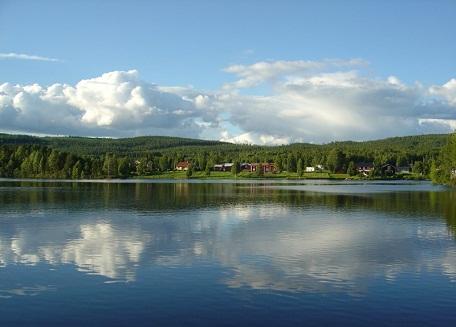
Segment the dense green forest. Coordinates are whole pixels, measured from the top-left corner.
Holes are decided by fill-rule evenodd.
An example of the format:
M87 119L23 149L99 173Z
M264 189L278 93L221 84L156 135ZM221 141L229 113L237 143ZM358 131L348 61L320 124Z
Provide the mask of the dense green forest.
M431 165L430 176L434 182L442 184L456 185L456 132L448 137L448 141L446 145L442 148L440 155Z
M448 135L443 134L400 137L361 142L335 142L321 145L301 143L279 146L238 145L222 142L159 136L149 136L119 139L76 137L41 137L18 135L0 134L0 177L61 178L104 178L140 176L158 174L165 171L173 170L178 161L187 160L191 162L193 171L206 171L209 176L213 164L227 162L266 162L275 163L279 170L301 174L305 166L323 165L329 172L341 172L355 175L356 171L353 167L359 162L373 163L375 167L372 176L381 176L380 167L385 164L412 167L414 173L424 176L432 175L436 179L450 178L451 173L443 173L452 163L445 164L449 159L441 154L441 149L448 151Z

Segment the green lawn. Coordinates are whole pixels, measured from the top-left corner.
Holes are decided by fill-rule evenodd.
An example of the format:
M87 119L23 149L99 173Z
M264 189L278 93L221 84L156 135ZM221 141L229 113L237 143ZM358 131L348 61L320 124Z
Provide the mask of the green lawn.
M206 172L199 171L193 172L192 179L232 179L236 178L241 179L269 178L280 179L345 179L349 177L347 174L332 174L327 172L315 173L304 173L302 177L300 177L295 173L282 172L278 173L267 173L262 176L258 176L256 173L244 172L239 173L235 176L229 172L211 172L209 176L204 173ZM169 171L146 176L139 176L135 178L165 179L186 179L187 177L185 171Z

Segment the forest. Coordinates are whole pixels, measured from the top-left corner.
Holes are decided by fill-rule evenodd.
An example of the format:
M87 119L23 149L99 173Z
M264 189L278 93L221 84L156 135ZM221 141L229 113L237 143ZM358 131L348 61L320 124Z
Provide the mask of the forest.
M41 137L22 135L0 134L0 177L17 178L64 178L71 179L122 178L155 175L174 170L177 163L184 160L191 162L191 169L187 176L191 175L193 171L203 171L209 176L215 163L236 162L234 173L241 162L263 162L274 163L280 171L302 175L303 167L321 165L328 171L334 173L346 173L352 176L357 174L354 166L361 162L372 163L375 167L370 177L382 177L381 166L387 164L398 166L409 166L415 174L428 178L440 183L452 183L455 164L456 146L455 135L439 134L389 138L380 140L357 142L352 141L323 144L296 143L288 145L274 146L243 145L212 141L161 136L149 136L117 139L78 137Z
M454 133L449 136L446 144L442 149L439 155L436 160L432 162L430 170L430 177L434 182L439 184L456 185L456 133Z

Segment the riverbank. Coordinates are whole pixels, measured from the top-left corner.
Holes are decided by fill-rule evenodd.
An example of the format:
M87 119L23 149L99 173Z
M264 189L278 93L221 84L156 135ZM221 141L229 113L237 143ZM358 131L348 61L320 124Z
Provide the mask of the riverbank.
M398 175L388 178L364 178L360 176L349 176L348 174L340 173L319 172L305 173L301 176L296 173L280 172L282 173L266 173L260 177L256 173L242 172L235 176L230 172L211 172L210 175L206 175L205 172L199 171L197 172L193 172L190 179L266 179L317 179L340 180L358 180L371 179L402 180L422 180L426 179L422 176L414 174L406 175ZM132 177L139 179L186 179L188 178L185 171L171 171L167 172L162 172L157 174Z
M301 177L296 173L289 173L285 172L277 173L269 173L259 176L256 173L244 172L234 175L230 172L212 172L208 175L201 171L193 172L192 177L187 177L186 171L168 171L166 172L161 172L150 175L119 177L102 177L86 179L82 178L73 179L69 178L60 178L55 176L51 176L13 177L0 177L0 179L40 180L47 179L58 181L60 180L77 181L104 180L141 180L184 180L188 179L195 180L250 180L259 179L282 180L351 180L355 181L360 180L375 180L379 181L384 180L429 180L425 177L417 174L397 175L389 177L375 177L349 176L348 174L323 172L313 173L304 173Z
M336 179L343 180L349 178L349 174L332 174L324 172L320 173L306 173L300 178L297 173L289 173L285 172L277 173L266 173L260 176L255 173L243 172L234 175L230 172L212 172L208 175L202 171L193 172L191 177L187 177L186 171L169 171L167 172L162 172L157 174L133 177L140 179L188 179L186 178L195 179Z

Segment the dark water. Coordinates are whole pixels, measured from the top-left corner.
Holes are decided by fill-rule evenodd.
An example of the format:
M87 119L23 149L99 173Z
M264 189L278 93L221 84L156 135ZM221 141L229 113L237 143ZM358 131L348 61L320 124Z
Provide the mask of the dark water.
M4 181L0 182L0 326L320 326L327 325L456 326L456 192L424 183L333 183L317 181L306 184L279 182L234 182L84 183Z

